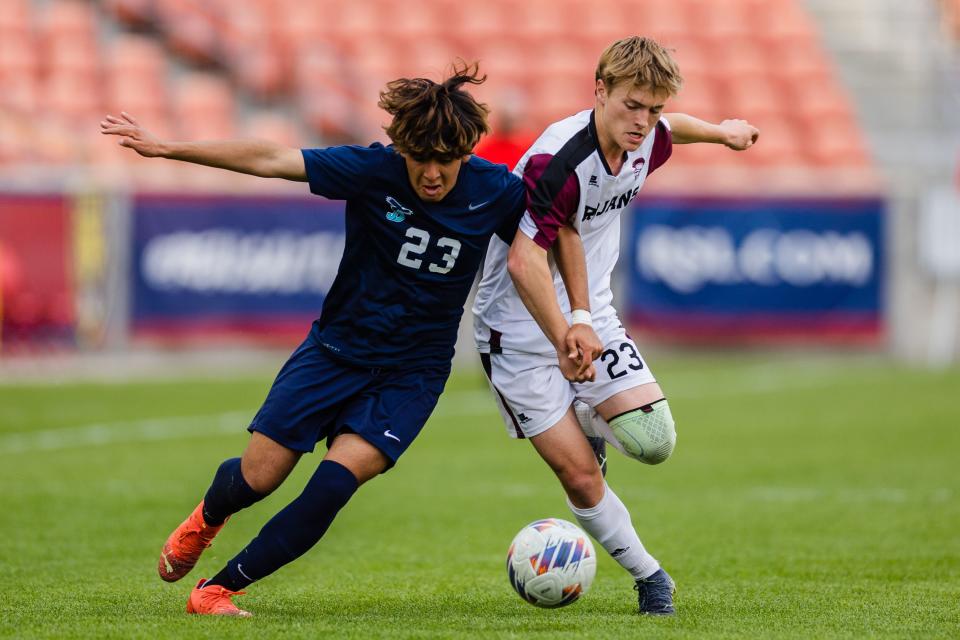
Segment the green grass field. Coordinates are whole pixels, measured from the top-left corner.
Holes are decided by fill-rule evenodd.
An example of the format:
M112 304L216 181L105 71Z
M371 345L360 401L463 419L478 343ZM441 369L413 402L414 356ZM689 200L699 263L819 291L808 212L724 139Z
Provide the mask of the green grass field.
M602 551L593 589L566 610L539 610L520 600L510 589L503 564L508 543L523 524L548 515L571 519L556 481L528 444L507 439L479 373L455 375L433 419L395 470L363 487L312 552L253 587L238 602L256 615L248 620L199 618L183 613L192 580L214 573L255 534L268 517L296 495L320 458L307 455L282 489L232 520L191 576L173 586L159 581L154 568L162 540L200 500L219 462L240 452L246 440L244 427L269 386L273 372L233 379L99 385L0 386L0 637L147 638L397 638L856 637L959 637L960 629L960 371L922 373L880 359L755 356L662 357L654 370L670 397L680 436L675 457L660 467L646 467L612 453L608 480L630 509L643 541L676 579L678 616L666 620L639 617L630 578Z

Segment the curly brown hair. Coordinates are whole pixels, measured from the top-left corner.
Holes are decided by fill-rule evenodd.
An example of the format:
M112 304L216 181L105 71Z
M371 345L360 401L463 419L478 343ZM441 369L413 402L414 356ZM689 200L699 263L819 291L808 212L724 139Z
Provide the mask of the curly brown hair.
M482 136L489 132L487 120L490 109L461 87L465 84L482 84L486 79L486 75L480 76L478 64L469 65L461 60L453 64L452 74L440 83L424 78L403 78L389 82L380 94L378 106L394 117L385 130L397 150L419 162L435 160L445 163L470 154Z

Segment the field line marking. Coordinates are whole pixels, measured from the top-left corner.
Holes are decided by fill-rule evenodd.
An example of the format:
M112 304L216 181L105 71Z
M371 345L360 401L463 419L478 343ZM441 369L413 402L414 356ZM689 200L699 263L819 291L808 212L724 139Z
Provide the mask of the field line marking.
M241 433L254 414L254 410L225 412L216 414L193 415L89 424L8 434L0 437L0 455L11 455L31 452L59 450L78 447L101 446L124 442L143 442L205 437L225 433ZM838 383L836 379L826 376L795 380L777 379L774 375L761 382L756 379L744 380L711 385L695 391L689 388L667 393L670 398L696 398L743 394L749 395L778 392L787 389L805 389L829 386ZM473 416L487 414L496 417L496 409L489 391L485 389L475 389L444 393L432 417Z

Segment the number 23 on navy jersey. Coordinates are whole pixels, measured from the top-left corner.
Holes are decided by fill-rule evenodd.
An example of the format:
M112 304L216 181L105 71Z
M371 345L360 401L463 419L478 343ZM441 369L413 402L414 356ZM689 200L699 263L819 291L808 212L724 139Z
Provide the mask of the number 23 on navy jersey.
M508 243L513 239L525 202L522 182L502 167L473 156L462 164L456 185L440 203L422 201L411 187L403 157L391 147L376 143L368 147L348 146L302 151L312 193L346 201L346 243L337 276L313 330L314 337L337 357L370 365L383 366L451 358L462 309L489 240L495 232Z

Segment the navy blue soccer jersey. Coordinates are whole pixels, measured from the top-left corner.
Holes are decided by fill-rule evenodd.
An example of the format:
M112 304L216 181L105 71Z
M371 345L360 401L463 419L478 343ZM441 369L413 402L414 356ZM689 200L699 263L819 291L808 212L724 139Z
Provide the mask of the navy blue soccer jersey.
M494 233L510 244L526 204L523 183L503 167L474 156L462 164L455 187L438 203L420 200L409 180L404 158L391 147L376 143L368 147L348 146L302 150L311 192L328 198L346 201L346 242L338 273L324 303L320 317L313 324L310 337L339 360L370 366L410 366L447 364L452 358L463 308L490 239Z

